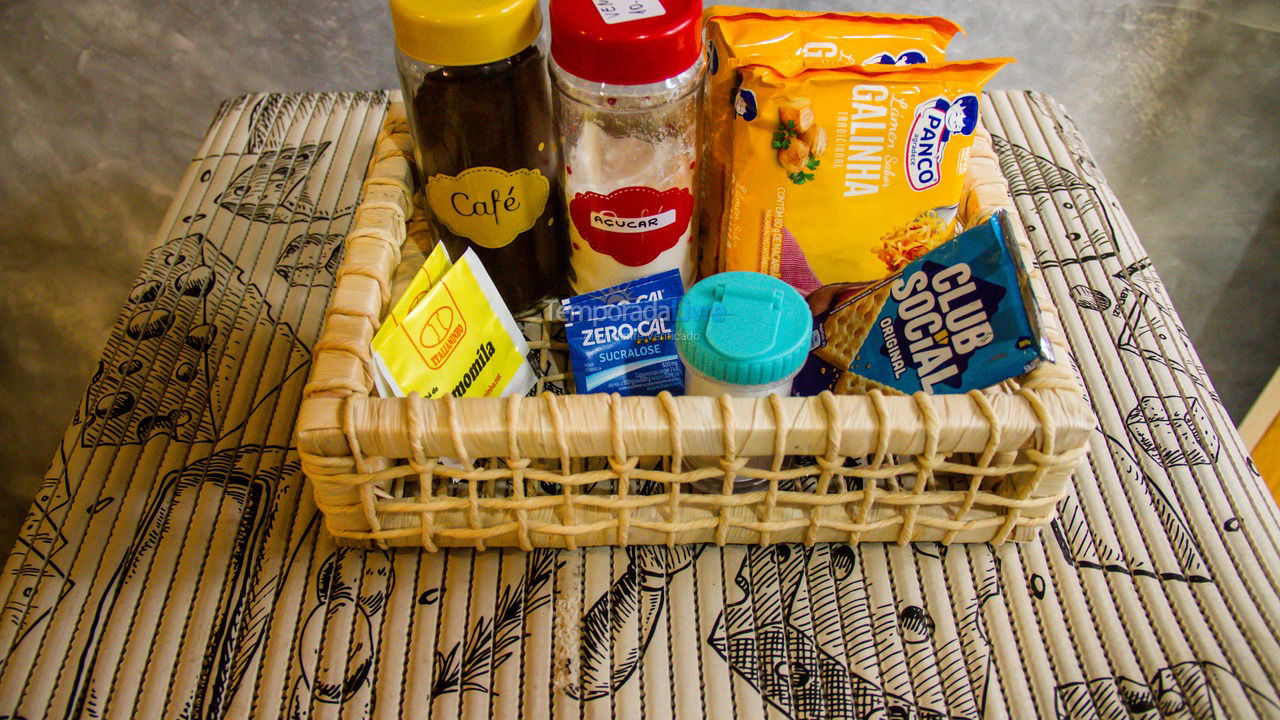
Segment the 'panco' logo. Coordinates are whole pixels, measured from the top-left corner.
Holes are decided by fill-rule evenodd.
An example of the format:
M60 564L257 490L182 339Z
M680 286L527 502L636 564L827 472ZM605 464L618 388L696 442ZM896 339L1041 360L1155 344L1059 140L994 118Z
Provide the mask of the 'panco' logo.
M905 161L909 183L914 190L921 191L937 185L941 179L941 169L946 145L953 134L971 135L976 127L978 116L978 97L973 94L964 94L951 101L940 95L917 106L909 137Z

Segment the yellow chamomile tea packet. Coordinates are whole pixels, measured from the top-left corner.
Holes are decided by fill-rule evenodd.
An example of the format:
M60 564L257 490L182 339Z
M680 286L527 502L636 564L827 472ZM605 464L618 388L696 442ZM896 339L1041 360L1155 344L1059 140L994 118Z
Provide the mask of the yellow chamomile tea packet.
M427 398L452 397L495 397L527 394L537 379L527 360L528 345L475 252L469 249L433 282L430 275L441 267L438 259L433 264L434 251L375 335L372 344L374 364L390 396L404 396L414 391ZM403 305L407 312L398 314Z

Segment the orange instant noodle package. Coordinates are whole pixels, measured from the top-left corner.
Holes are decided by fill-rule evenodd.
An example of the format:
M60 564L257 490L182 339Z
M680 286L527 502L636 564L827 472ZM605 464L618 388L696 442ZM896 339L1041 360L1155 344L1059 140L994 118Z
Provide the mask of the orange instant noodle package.
M962 28L946 18L880 14L821 13L719 6L713 6L704 11L709 49L708 118L710 152L705 184L703 255L701 269L703 275L726 269L718 258L728 165L733 155L731 124L735 117L752 120L759 110L749 102L750 96L738 92L744 76L739 71L743 65L760 62L790 74L809 68L827 68L864 64L901 65L944 61L946 45Z
M879 280L951 237L978 114L982 86L1010 59L976 61L899 66L869 65L822 69L783 69L764 63L745 65L739 95L756 110L753 116L738 115L731 122L732 154L728 169L720 264L727 270L750 270L778 276L798 286Z

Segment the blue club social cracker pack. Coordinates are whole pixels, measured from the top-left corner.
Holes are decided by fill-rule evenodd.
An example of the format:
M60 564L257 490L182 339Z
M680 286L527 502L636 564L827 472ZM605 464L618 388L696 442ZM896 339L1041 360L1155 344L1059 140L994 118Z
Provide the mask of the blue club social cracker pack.
M1005 212L967 231L906 266L891 285L885 302L849 368L850 372L904 392L957 393L988 387L1031 370L1043 359L1052 360L1052 351L1041 331L1039 314Z
M655 395L664 390L680 395L684 389L684 367L677 353L674 334L676 311L683 293L683 284L678 269L570 298L562 301L576 393L618 393L624 395Z

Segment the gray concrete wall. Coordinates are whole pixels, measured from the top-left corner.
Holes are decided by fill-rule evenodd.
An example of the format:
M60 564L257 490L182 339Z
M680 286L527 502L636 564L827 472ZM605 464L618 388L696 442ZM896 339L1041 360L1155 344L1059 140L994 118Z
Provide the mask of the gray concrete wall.
M7 548L91 372L115 316L185 167L222 98L253 91L337 90L395 86L389 17L384 2L187 2L9 0L0 8L0 201L0 458L0 547ZM833 1L759 4L763 5L941 14L960 22L969 33L952 44L952 57L1017 56L1019 63L1001 72L994 87L1040 89L1056 97L1071 110L1155 260L1222 396L1239 420L1280 360L1280 160L1280 3L1270 0L1230 2L1129 0L943 2Z

